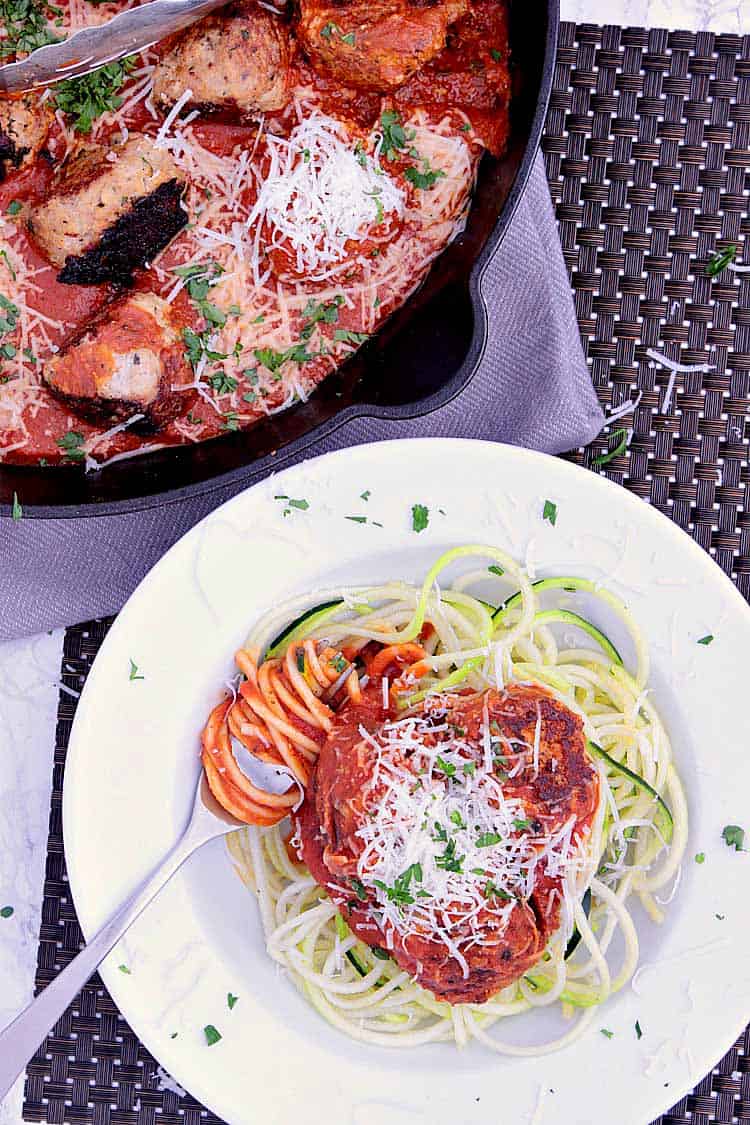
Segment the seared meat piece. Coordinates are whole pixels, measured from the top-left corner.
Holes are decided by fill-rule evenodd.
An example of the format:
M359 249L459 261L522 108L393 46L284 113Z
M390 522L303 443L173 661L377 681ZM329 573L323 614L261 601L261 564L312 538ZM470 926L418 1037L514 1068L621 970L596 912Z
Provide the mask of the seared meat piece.
M198 107L205 112L228 112L248 116L282 109L288 98L289 72L289 46L286 28L278 18L251 2L245 2L208 17L196 24L180 37L173 48L158 63L154 75L154 102L165 109L177 102L188 88L193 92L187 105Z
M397 88L444 47L448 27L468 10L470 0L300 0L301 16L297 34L313 62L321 64L346 84L362 88L385 91Z
M29 163L36 158L48 136L52 115L48 107L39 103L38 95L28 94L18 98L0 97L0 183L4 180L10 167L18 168L25 163Z
M43 368L43 376L49 389L84 416L117 420L141 413L146 416L140 428L157 428L167 423L189 404L184 391L173 389L192 382L193 376L185 357L180 327L169 304L152 294L122 295L106 307Z
M486 722L493 742L492 791L500 784L504 800L523 803L524 821L512 828L513 837L535 863L534 889L523 894L518 881L500 889L506 898L492 896L476 913L462 893L441 901L440 908L453 919L453 939L463 955L466 971L443 939L416 916L402 929L380 923L372 884L367 875L379 853L368 838L368 827L388 798L388 777L414 778L414 824L405 828L416 841L423 813L421 790L424 771L413 749L382 741L374 748L384 723L381 684L377 676L365 689L361 703L347 702L335 716L334 726L320 752L304 803L295 818L305 863L321 886L343 888L344 899L334 898L353 931L366 943L387 947L399 965L439 999L454 1003L481 1003L523 975L538 961L561 920L562 874L549 874L541 853L547 839L572 819L574 838L589 827L599 799L598 773L587 756L582 719L541 686L511 684L503 692L435 697L441 707L434 734L429 725L422 734L412 735L434 749L450 748L451 731L458 731L467 763L471 763L473 802L486 770ZM446 860L449 835L432 835L434 857ZM420 858L427 878L429 860L423 851ZM466 782L454 783L457 801ZM403 792L391 809L408 800ZM477 829L469 823L458 826L472 833ZM441 867L469 876L459 867ZM358 885L356 897L346 888Z
M42 251L54 266L63 267L57 279L63 283L90 285L112 282L123 285L132 284L134 270L153 260L187 222L187 215L181 204L186 180L167 152L157 147L150 137L132 133L125 143L108 148L94 144L80 144L61 165L43 202L34 209L28 221L28 227Z

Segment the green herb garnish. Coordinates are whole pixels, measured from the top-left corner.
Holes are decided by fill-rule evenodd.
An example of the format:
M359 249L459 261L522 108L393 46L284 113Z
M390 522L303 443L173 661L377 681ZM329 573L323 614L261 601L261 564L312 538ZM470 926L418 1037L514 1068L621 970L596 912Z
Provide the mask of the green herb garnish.
M421 532L427 528L429 521L429 509L424 505L415 503L412 507L412 527L415 532Z
M738 248L734 243L724 249L715 253L705 267L705 274L714 280L725 268L735 260L738 252Z
M627 439L628 431L624 428L619 428L612 432L610 438L619 438L615 447L607 452L598 456L592 460L592 465L600 466L605 465L624 453L627 448Z
M14 906L7 905L0 908L0 917L6 919L11 917L14 913Z
M698 639L697 643L704 646L708 646L713 642L714 638L713 634L709 634Z
M235 995L228 991L227 998L227 1003L229 1010L232 1010L235 1006L239 998L239 997Z
M743 828L737 825L726 825L722 831L722 837L728 847L733 847L738 851L744 850L744 841L745 833Z
M87 135L91 132L94 121L105 113L119 109L124 100L118 93L135 65L135 58L129 57L118 61L109 63L91 73L63 80L56 85L54 95L54 105L73 119L73 127L76 132Z
M141 674L139 674L138 666L131 658L129 664L130 662L129 679L131 681L139 680L143 680L146 678Z
M221 1034L214 1025L210 1024L204 1027L204 1033L207 1045L210 1046L214 1045L219 1042L222 1038Z
M557 517L557 505L549 500L545 500L542 515L543 520L547 520L553 526L555 526Z
M499 834L492 832L485 832L477 837L476 842L476 846L479 848L491 847L501 842L502 838Z
M14 490L12 501L11 516L13 521L20 521L23 516L23 510L18 498L17 494Z
M85 459L85 451L82 447L84 443L84 437L79 431L69 431L60 438L56 439L57 446L63 451L64 457L72 461L81 461Z

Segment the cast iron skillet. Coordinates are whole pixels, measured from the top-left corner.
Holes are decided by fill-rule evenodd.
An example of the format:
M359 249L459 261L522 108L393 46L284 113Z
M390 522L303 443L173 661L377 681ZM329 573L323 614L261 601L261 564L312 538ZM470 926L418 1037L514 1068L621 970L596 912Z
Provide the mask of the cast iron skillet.
M484 156L475 197L465 233L438 258L423 286L354 357L321 384L309 401L259 423L247 432L231 434L200 444L164 450L114 464L97 473L84 474L79 467L0 467L0 504L9 505L16 491L26 517L46 518L118 514L174 502L234 484L250 484L351 419L363 416L406 421L426 414L448 402L464 388L476 370L487 341L487 315L478 287L483 271L503 237L529 175L540 139L553 77L559 17L559 0L512 0L510 37L513 65L512 131L507 153L500 161Z

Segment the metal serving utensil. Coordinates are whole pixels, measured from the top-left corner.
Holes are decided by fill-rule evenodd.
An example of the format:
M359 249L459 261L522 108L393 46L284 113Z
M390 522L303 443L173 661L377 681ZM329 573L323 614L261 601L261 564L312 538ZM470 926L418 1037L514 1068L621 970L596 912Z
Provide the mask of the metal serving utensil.
M211 794L205 775L201 774L189 822L181 837L152 874L141 884L81 951L49 985L0 1033L0 1098L1 1102L44 1038L119 939L188 858L205 843L244 826L224 810Z
M152 0L148 3L128 9L99 26L82 29L60 43L43 46L22 60L0 67L0 93L13 94L52 84L63 79L87 74L106 64L135 53L192 24L214 10L226 4L228 0Z

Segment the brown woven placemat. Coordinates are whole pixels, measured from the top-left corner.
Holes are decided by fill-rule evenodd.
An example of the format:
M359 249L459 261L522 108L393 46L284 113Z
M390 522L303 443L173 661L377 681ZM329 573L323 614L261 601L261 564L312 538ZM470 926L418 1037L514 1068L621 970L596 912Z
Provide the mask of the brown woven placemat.
M750 37L563 25L554 88L543 146L564 250L571 275L582 336L600 398L606 410L641 396L634 412L611 427L632 426L629 448L602 470L670 516L716 558L746 597L750 597L750 518L747 504L750 359L750 276L726 272L712 283L704 266L716 247L742 240L750 228L747 211L750 182ZM29 1064L24 1103L25 1120L95 1125L153 1125L154 1121L211 1125L220 1120L190 1097L160 1090L156 1063L123 1020L98 977L93 977ZM66 631L55 763L46 876L36 984L42 989L78 951L81 939L64 868L61 816L63 768L77 695L110 623L102 620ZM750 1028L709 1076L659 1120L659 1125L722 1125L750 1123ZM662 411L669 372L651 364L645 349L653 348L685 363L711 362L715 371L679 375L670 409ZM587 465L608 446L603 438L571 458Z

